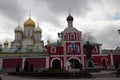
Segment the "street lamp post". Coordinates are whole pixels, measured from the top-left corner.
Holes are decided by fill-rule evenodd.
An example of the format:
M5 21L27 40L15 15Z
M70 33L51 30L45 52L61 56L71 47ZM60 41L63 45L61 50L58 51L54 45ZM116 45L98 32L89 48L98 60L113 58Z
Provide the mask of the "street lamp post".
M61 40L58 41L60 41L59 46L60 44L60 58L62 64L61 53L62 55L61 49L62 51L62 39L61 38L62 38L63 34L62 32L60 33L58 33L58 35L59 39L61 39ZM61 67L62 69L62 66Z
M19 56L18 55L19 59L20 59L20 52L19 51L22 49L22 46L19 46L18 49L14 52L19 54ZM19 60L18 65L16 66L16 70L18 72L20 71L20 60ZM19 52L19 53L18 52Z

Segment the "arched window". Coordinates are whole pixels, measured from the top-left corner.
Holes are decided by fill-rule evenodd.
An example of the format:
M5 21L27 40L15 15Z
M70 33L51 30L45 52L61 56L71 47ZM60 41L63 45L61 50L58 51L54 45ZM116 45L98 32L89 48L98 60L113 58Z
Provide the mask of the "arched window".
M74 40L74 35L71 35L71 40Z
M93 53L98 53L98 50L96 45L93 49Z
M70 40L75 40L75 35L72 33L70 36Z

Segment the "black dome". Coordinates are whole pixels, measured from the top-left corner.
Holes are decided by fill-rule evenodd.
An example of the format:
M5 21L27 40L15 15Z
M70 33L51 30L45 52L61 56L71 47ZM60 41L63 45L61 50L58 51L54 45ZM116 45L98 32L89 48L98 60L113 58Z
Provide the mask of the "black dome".
M70 15L65 19L68 21L73 21L73 17Z

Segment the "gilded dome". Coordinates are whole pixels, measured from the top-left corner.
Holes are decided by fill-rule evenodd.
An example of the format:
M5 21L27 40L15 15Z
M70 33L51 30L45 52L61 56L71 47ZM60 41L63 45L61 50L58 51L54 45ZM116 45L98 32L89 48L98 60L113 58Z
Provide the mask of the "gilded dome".
M35 23L31 18L30 16L29 19L24 22L24 27L35 27Z
M7 40L4 42L4 45L8 45L9 44Z

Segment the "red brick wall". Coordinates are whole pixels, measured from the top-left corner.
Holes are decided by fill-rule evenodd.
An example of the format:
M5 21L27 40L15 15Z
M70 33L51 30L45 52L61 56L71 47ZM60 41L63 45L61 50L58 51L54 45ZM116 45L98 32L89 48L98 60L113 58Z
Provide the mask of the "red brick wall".
M120 66L120 55L113 55L113 59L114 63L113 61L114 64L118 63Z
M29 64L33 64L34 68L46 68L46 58L26 58L27 61L29 61Z
M21 67L22 67L22 59L4 59L3 62L3 67L2 65L3 69L8 68L6 69L12 68L16 68L17 65Z

